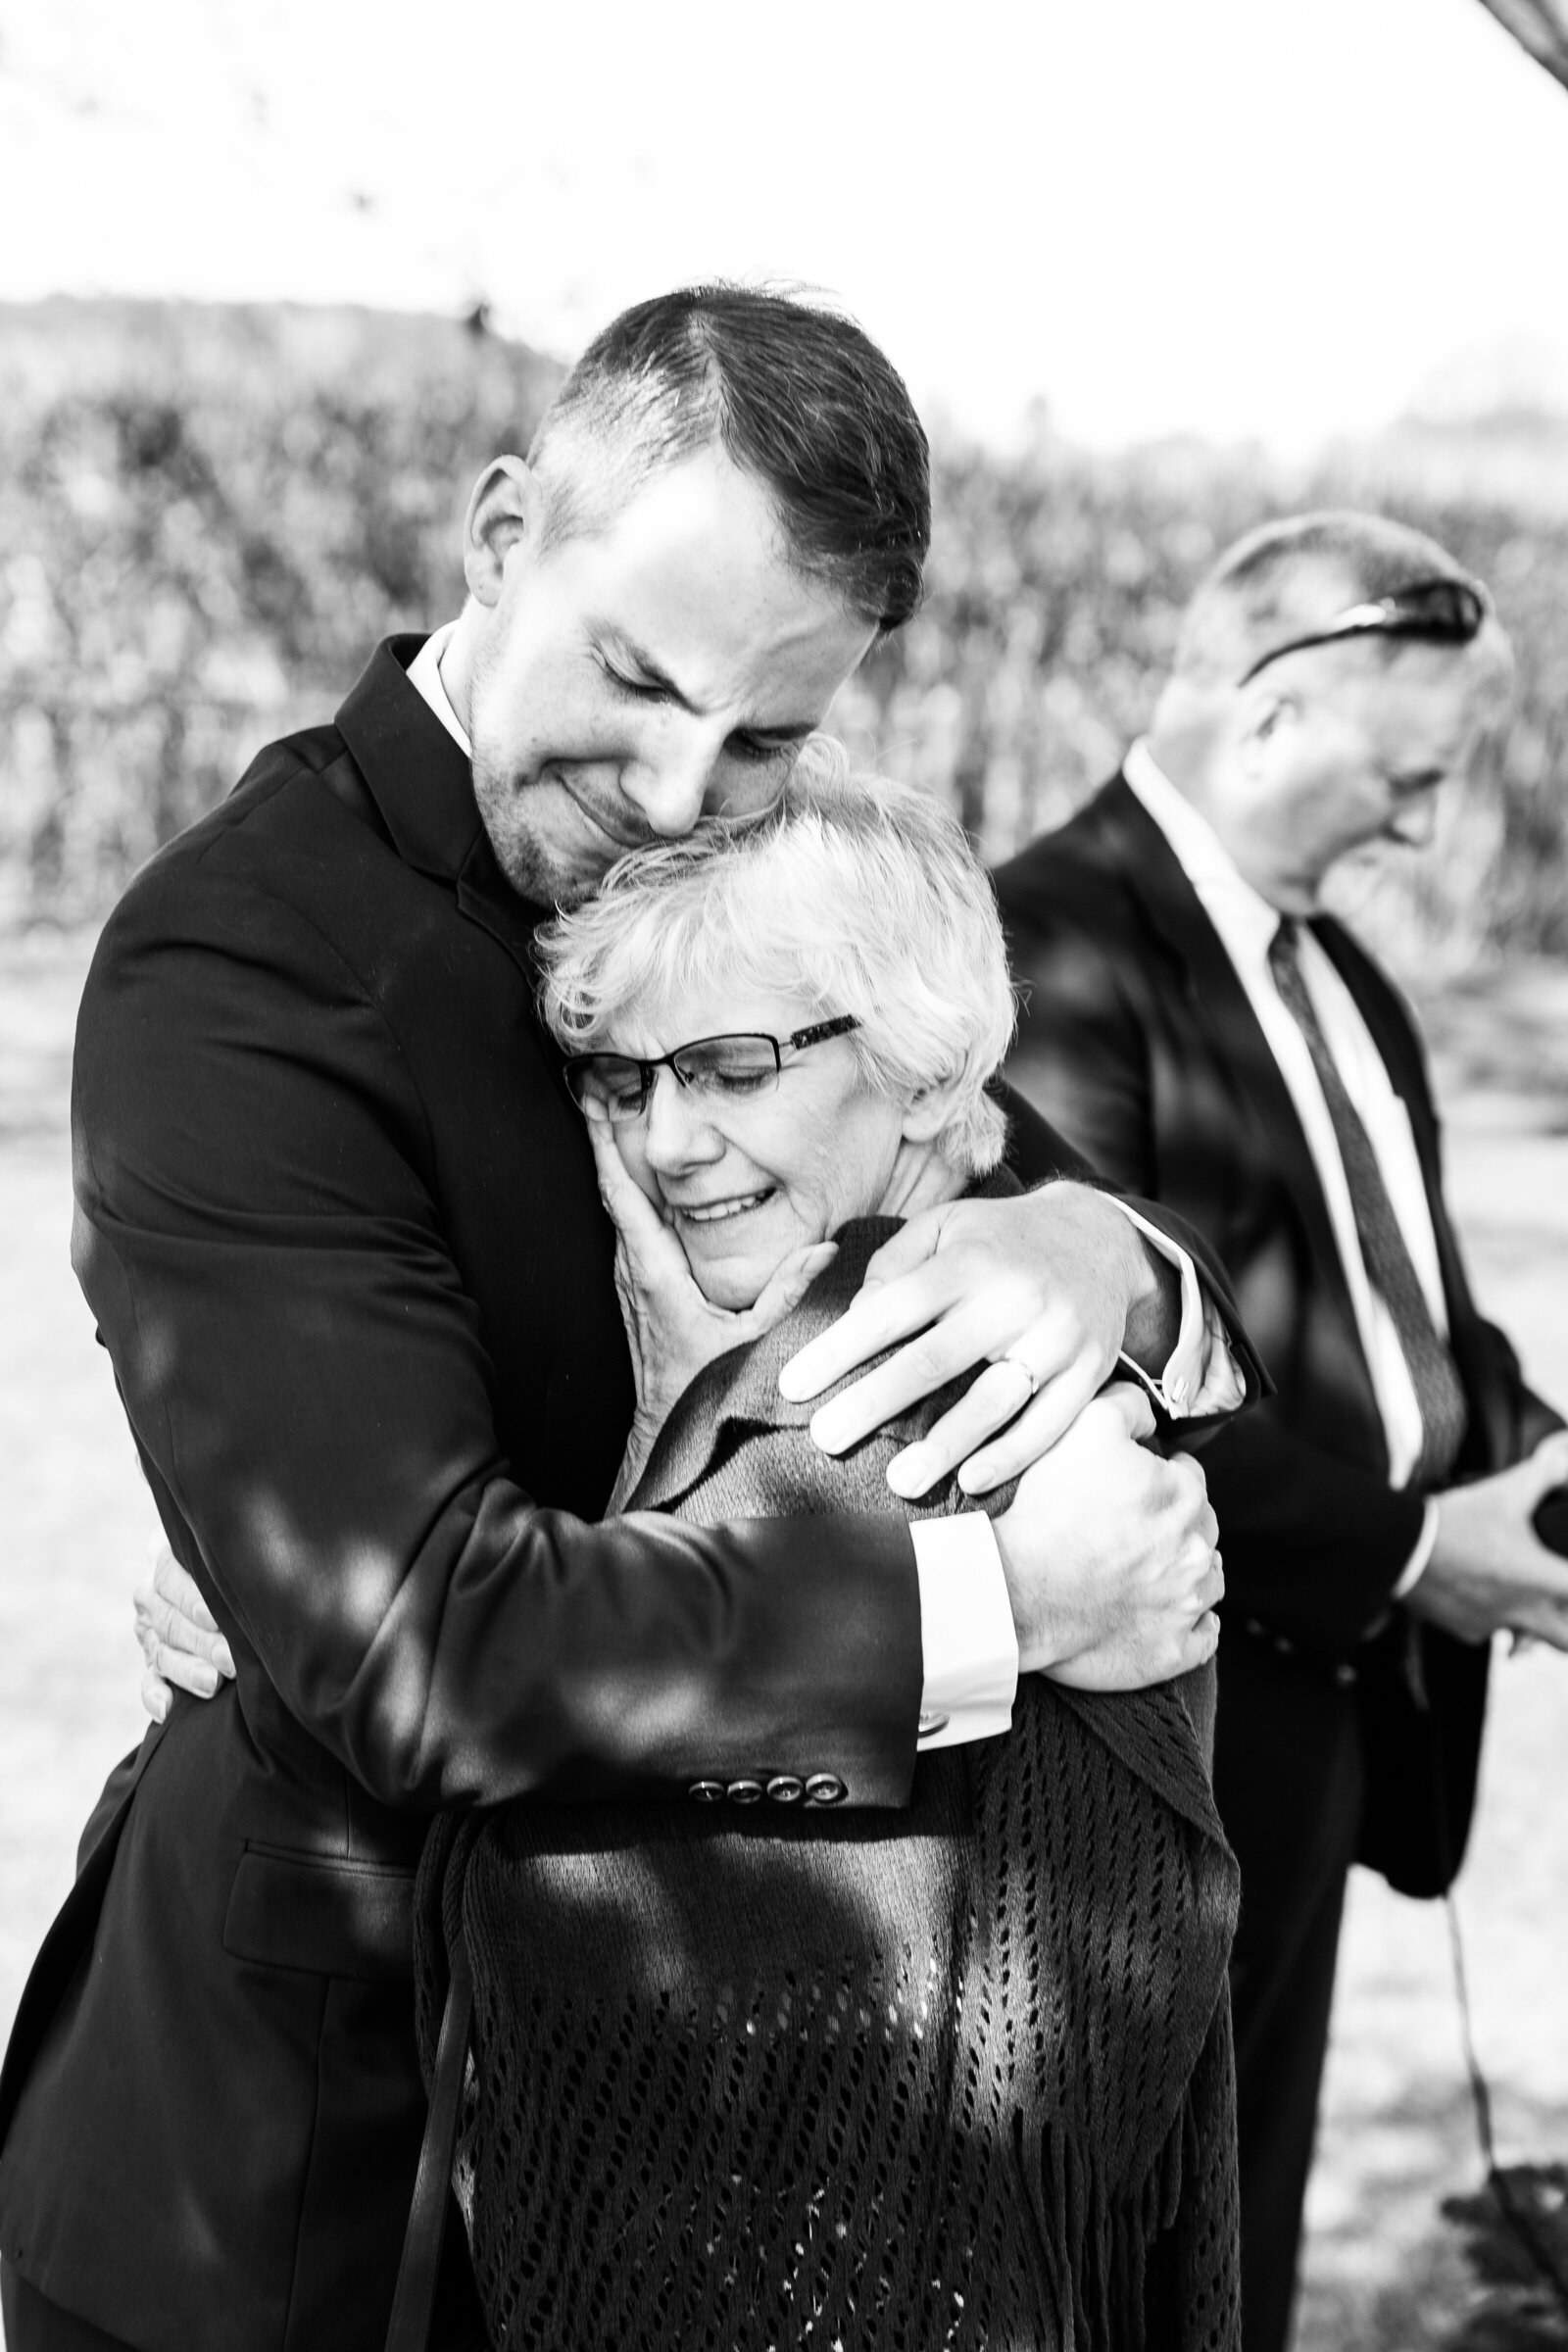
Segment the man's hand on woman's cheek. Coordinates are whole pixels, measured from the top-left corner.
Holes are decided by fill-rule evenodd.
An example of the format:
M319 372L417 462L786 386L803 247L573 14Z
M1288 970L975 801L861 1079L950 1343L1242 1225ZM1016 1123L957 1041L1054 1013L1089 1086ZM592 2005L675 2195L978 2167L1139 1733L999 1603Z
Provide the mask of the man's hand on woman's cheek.
M1024 1473L1009 1509L994 1522L1019 1643L1020 1671L1038 1671L1077 1688L1103 1690L1143 1688L1188 1671L1212 1656L1218 1638L1217 1606L1224 1591L1217 1527L1200 1467L1185 1454L1162 1459L1140 1443L1155 1426L1149 1398L1130 1383L1119 1383L1094 1400L1051 1452Z
M1076 1183L1058 1182L1014 1199L956 1201L915 1216L872 1260L862 1290L842 1318L790 1361L779 1378L782 1393L797 1401L816 1395L890 1347L899 1351L817 1411L810 1434L823 1450L840 1454L922 1397L978 1366L985 1366L962 1398L890 1467L890 1482L903 1494L919 1495L961 1463L964 1488L982 1494L1016 1476L1054 1445L1109 1378L1135 1325L1144 1344L1173 1329L1179 1283L1151 1256L1130 1221L1107 1196Z
M154 1563L150 1579L137 1589L134 1597L135 1628L147 1664L140 1691L144 1707L156 1723L167 1719L175 1688L201 1698L214 1697L223 1681L235 1677L232 1653L194 1583L165 1543L148 1546Z

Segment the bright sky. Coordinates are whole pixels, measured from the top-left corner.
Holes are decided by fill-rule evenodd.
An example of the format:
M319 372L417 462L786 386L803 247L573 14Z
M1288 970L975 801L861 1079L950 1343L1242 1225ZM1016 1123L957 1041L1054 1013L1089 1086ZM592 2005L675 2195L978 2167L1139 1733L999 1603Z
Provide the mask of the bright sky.
M459 309L484 293L503 327L568 356L621 303L696 273L778 273L831 287L885 343L923 406L987 436L1009 438L1038 397L1063 431L1103 445L1182 427L1305 447L1329 431L1373 429L1416 400L1514 391L1568 400L1561 225L1568 217L1568 98L1472 0L0 0L0 296L107 292Z

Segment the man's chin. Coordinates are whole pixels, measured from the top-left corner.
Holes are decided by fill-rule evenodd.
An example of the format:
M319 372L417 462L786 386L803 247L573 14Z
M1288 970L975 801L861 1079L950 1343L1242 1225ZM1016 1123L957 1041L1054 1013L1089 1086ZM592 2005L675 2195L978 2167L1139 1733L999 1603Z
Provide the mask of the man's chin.
M609 855L600 859L556 853L531 830L486 821L484 826L502 872L513 891L533 906L569 910L594 896L614 858ZM481 818L486 815L481 802Z
M622 850L607 835L593 840L574 801L549 772L535 780L514 780L476 750L473 770L475 800L484 829L506 880L518 897L540 907L569 909L592 896ZM550 837L558 830L565 837L558 842Z

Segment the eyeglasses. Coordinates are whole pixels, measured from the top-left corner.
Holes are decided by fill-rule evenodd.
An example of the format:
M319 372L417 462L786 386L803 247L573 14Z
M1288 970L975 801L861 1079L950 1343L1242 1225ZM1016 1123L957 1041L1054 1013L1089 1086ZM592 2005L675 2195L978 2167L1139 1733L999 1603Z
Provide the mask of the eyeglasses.
M1376 634L1418 639L1440 644L1468 644L1479 634L1491 606L1485 590L1479 583L1454 578L1435 578L1415 582L1383 598L1350 607L1318 628L1273 649L1253 662L1237 684L1243 687L1266 667L1291 653L1359 635Z
M564 1079L578 1107L600 1109L613 1122L630 1122L644 1115L658 1069L668 1066L682 1088L716 1102L737 1103L770 1094L777 1086L785 1053L797 1053L858 1028L858 1017L847 1015L806 1027L781 1040L765 1033L728 1033L694 1041L664 1055L645 1059L597 1051L565 1056Z

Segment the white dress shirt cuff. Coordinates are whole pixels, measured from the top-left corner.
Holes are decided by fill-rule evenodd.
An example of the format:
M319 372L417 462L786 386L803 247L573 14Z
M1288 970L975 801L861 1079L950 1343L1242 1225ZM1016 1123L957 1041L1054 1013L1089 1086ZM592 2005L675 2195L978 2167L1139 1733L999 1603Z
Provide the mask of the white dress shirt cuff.
M918 1577L924 1676L918 1744L925 1750L996 1736L1009 1730L1019 1669L1019 1649L998 1544L988 1516L975 1509L954 1517L916 1522L910 1527Z
M1429 1563L1437 1538L1439 1522L1439 1507L1436 1499L1428 1498L1425 1504L1422 1530L1412 1552L1391 1596L1394 1601L1401 1601L1413 1590Z
M1156 1381L1122 1350L1119 1359L1172 1418L1196 1417L1236 1410L1246 1399L1246 1380L1234 1355L1216 1303L1205 1295L1190 1253L1124 1200L1108 1196L1150 1244L1178 1271L1181 1289L1181 1321L1176 1343L1162 1374Z

